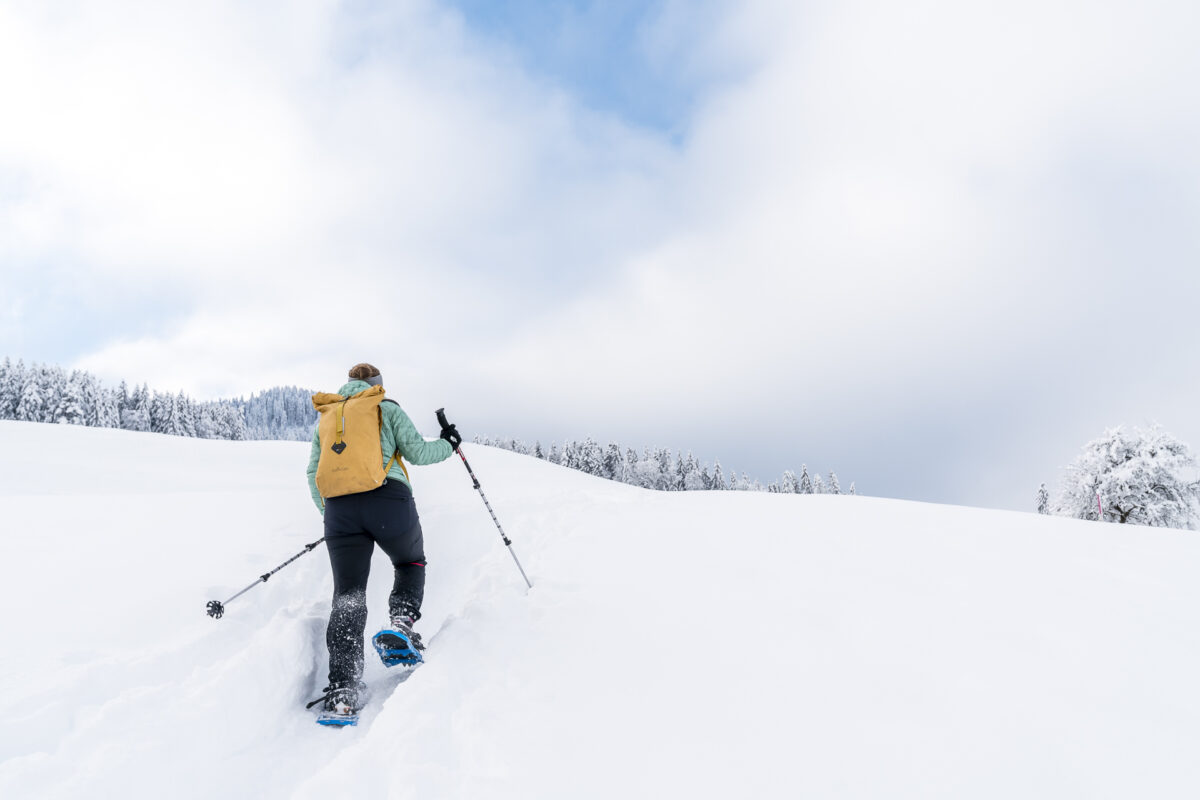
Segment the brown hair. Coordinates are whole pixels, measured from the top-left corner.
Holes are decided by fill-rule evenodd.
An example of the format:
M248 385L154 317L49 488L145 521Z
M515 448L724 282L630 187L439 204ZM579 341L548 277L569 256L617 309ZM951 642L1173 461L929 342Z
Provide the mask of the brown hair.
M381 375L380 370L368 363L360 363L349 369L348 377L353 380L362 380Z

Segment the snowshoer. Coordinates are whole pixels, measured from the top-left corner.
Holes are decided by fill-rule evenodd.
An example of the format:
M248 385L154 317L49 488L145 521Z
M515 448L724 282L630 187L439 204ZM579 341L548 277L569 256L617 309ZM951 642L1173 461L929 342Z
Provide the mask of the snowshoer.
M307 476L313 500L323 515L325 539L334 577L334 594L326 638L329 654L329 681L318 722L329 725L355 724L361 703L364 632L367 618L366 587L374 545L378 544L394 566L394 583L389 599L390 627L375 635L373 644L387 666L419 664L423 647L412 627L419 618L424 591L426 563L422 531L403 458L413 465L433 464L451 457L461 440L453 424L445 427L439 440L425 441L398 403L384 399L381 372L373 366L362 362L349 371L350 381L333 394L318 393L312 401L322 416L313 437Z

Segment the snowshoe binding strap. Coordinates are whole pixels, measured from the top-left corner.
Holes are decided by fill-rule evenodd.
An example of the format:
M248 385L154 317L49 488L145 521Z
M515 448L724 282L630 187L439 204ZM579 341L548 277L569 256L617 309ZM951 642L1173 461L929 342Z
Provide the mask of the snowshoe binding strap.
M320 703L325 702L329 707L339 703L343 703L355 711L359 710L358 693L349 687L325 687L322 696L306 704L306 709L310 709Z
M359 704L358 692L349 687L326 687L324 696L310 703L305 707L310 708L319 703L323 704L322 711L318 714L317 723L324 726L339 727L356 726L358 721Z
M376 634L372 639L372 643L385 666L390 668L396 666L413 666L423 662L423 657L420 652L424 647L417 633L389 630L384 630Z

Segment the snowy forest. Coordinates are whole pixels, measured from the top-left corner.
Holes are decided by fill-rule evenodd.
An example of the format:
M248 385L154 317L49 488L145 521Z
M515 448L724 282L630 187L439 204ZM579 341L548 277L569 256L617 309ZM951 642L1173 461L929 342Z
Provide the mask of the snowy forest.
M530 446L518 440L496 440L476 436L474 442L528 455L601 477L645 488L666 491L726 490L761 491L796 494L857 494L854 483L844 493L835 473L831 471L827 482L819 474L809 475L807 465L802 465L799 475L790 470L784 472L780 480L765 485L743 472L740 476L733 470L727 476L718 459L712 467L700 463L691 453L674 455L666 448L644 448L640 454L636 450L613 443L603 446L589 438L565 443L561 449L554 443L547 452L538 441Z
M295 387L277 387L243 398L197 402L182 392L168 393L150 390L145 384L131 388L124 382L114 389L105 386L91 373L35 363L29 366L6 358L0 366L0 419L113 428L199 438L238 440L309 440L318 416L311 402L312 391ZM711 468L691 455L675 454L664 448L636 450L613 443L603 447L591 439L552 446L545 452L540 443L528 446L516 439L498 440L476 437L475 442L525 454L604 478L656 490L736 490L810 494L855 494L854 484L844 493L834 472L825 479L802 466L799 475L789 470L778 481L765 484L743 473L725 472L717 459Z
M307 440L317 417L311 402L311 392L294 387L277 387L253 395L248 399L232 399L202 402L193 400L183 393L152 392L146 385L130 387L123 381L117 388L106 387L92 374L77 370L68 372L57 366L34 364L26 367L21 360L14 364L6 357L0 368L0 419L124 429L200 438L236 440L263 439Z

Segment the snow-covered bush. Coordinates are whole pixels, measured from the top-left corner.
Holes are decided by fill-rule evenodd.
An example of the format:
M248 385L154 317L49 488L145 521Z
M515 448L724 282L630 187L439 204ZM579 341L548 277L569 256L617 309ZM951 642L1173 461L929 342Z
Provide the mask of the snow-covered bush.
M1056 505L1056 513L1077 518L1164 527L1193 529L1200 520L1200 470L1188 447L1157 426L1147 429L1117 427L1106 431L1103 436L1088 443L1071 466L1061 486Z

